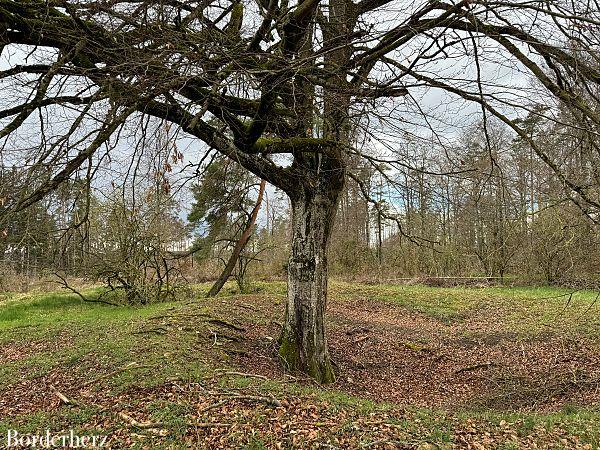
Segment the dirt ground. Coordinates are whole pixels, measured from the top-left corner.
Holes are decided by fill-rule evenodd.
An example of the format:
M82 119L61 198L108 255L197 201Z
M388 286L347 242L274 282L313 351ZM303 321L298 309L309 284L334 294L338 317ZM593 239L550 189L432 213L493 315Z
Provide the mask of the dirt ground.
M600 406L600 348L581 337L576 338L548 332L529 338L503 330L486 311L458 323L445 323L427 315L408 311L391 303L366 298L337 300L333 295L328 306L330 352L339 374L335 387L356 396L403 405L446 408L475 407L547 412L574 405ZM279 327L276 322L263 326L244 323L245 337L241 345L248 354L235 360L242 369L276 378L282 376L283 370L273 353L272 340L265 337L277 338ZM282 308L275 308L271 299L253 296L234 299L233 304L253 307L266 317L281 317Z
M239 295L161 306L146 317L98 320L94 328L87 324L63 326L48 325L47 337L29 336L29 328L22 328L0 348L0 405L0 427L52 427L60 429L104 430L110 434L110 448L168 449L239 448L401 448L425 450L435 448L593 448L591 442L600 442L600 433L593 417L580 419L577 411L595 412L600 404L600 347L592 336L550 326L528 334L505 319L506 310L483 307L449 318L408 308L392 301L376 299L356 288L349 296L336 288L330 293L327 317L330 352L339 378L333 385L321 386L297 373L287 373L277 356L277 341L285 296L271 292L249 295ZM558 414L559 418L537 419L543 413ZM564 411L576 411L570 426ZM486 414L499 414L490 420Z

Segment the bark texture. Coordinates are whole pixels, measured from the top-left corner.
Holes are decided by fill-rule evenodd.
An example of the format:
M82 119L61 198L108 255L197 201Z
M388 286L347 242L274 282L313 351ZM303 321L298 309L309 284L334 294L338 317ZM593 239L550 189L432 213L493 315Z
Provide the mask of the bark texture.
M327 257L328 243L337 208L338 198L343 185L343 171L338 172L340 179L332 180L330 176L321 180L320 187L313 189L303 189L292 198L292 246L288 269L288 294L285 317L280 343L279 353L289 370L305 372L322 384L335 381L335 375L330 361L324 323L327 300Z

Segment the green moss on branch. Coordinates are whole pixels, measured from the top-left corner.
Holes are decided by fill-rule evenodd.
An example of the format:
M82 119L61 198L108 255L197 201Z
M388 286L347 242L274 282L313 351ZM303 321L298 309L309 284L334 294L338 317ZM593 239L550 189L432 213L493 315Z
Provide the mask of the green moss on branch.
M295 137L286 139L276 138L259 138L253 146L251 152L254 153L266 153L268 154L281 153L306 152L327 153L337 144L333 141L319 138L313 138Z

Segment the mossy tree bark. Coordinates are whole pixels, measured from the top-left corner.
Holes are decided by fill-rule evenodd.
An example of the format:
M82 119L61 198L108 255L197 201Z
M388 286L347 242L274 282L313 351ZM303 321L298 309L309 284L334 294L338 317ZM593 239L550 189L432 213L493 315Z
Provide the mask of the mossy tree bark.
M339 170L322 179L316 189L303 187L291 199L293 219L292 224L292 246L288 269L288 295L279 351L281 357L289 370L305 372L322 384L335 381L335 375L330 361L324 323L327 300L327 254L328 244L337 208L338 198L343 186L343 170Z

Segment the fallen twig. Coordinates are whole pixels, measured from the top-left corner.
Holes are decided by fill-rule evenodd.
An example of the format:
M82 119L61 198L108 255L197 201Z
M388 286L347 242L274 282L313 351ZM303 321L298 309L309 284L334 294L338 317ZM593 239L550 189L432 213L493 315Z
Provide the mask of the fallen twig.
M201 414L213 409L220 407L226 404L227 402L227 400L222 400L218 402L210 405L198 411L199 414Z
M360 343L368 339L369 339L370 336L368 335L364 335L362 336L357 338L353 340L353 343L356 344Z
M269 379L265 376L257 374L246 373L233 371L224 371L222 375L228 375L239 376L257 378L265 380ZM222 372L223 370L224 369L217 369L216 372Z
M118 414L121 418L128 422L130 426L137 428L144 429L151 429L166 428L175 426L164 422L140 422L126 413L121 411ZM233 424L229 423L205 422L201 422L197 423L186 423L185 427L200 428L227 427L229 427Z
M55 396L59 398L59 400L63 402L65 404L77 404L77 402L73 400L68 398L63 394L56 389L53 385L50 385L50 388Z
M122 367L96 378L85 383L80 387L84 388L106 378L108 378L127 370L134 369L148 368L153 366L147 365L140 365L136 362L132 362Z
M455 371L454 370L454 374L459 374L461 373L473 371L484 368L497 367L498 365L497 363L491 362L486 362L488 363L483 363L477 364L470 366L464 367Z
M268 405L278 407L282 406L281 402L273 397L254 396L248 395L244 395L234 394L230 396L230 398L238 400L264 403Z
M218 396L225 397L225 398L215 403L204 408L201 412L204 412L221 406L227 402L227 401L234 400L253 402L263 403L271 406L278 407L283 406L281 402L273 397L261 396L246 395L233 392L211 391L210 394Z
M68 284L66 278L61 275L56 271L54 275L58 277L62 281L54 281L75 294L79 297L79 298L85 302L92 303L99 303L111 306L119 307L120 305L108 301L102 300L100 298L94 299L90 299L85 296L80 292Z
M222 427L229 427L233 425L230 423L217 423L207 422L204 422L200 423L189 423L185 425L189 427L199 428L203 428Z
M347 330L346 333L347 335L351 336L355 334L359 334L368 333L371 331L369 328L365 327L357 327L350 330Z
M165 425L163 422L140 422L126 413L121 411L118 414L121 418L127 421L132 426L145 429L152 428L159 428Z

